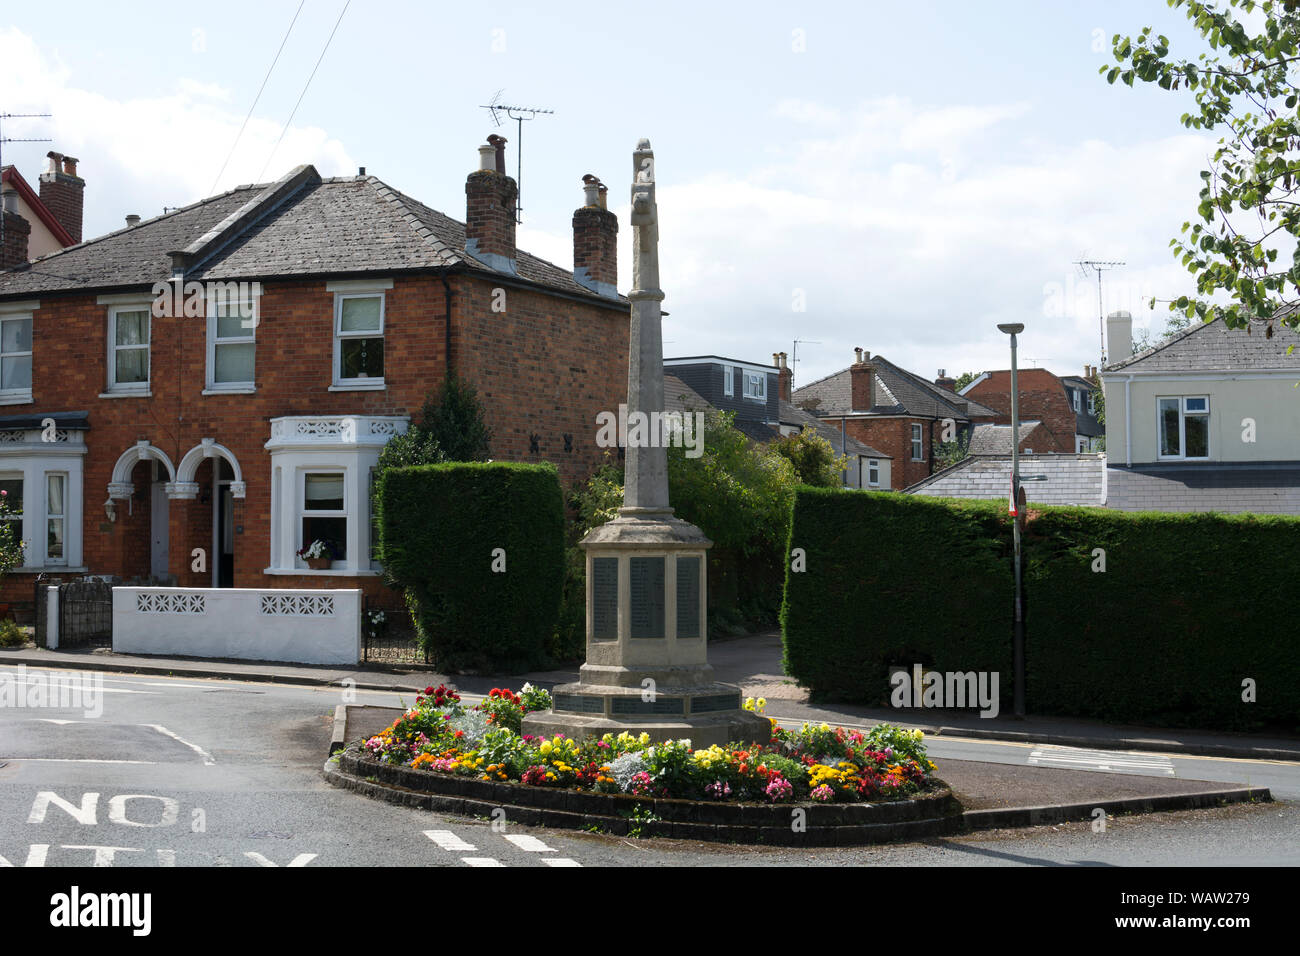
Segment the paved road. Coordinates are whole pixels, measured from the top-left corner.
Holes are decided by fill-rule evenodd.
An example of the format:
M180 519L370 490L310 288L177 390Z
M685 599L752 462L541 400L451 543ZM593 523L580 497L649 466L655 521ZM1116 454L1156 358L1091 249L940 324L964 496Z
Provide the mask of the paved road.
M582 866L605 865L971 865L1300 864L1300 767L1263 762L1170 757L1176 775L1268 786L1291 802L1110 820L1105 833L1094 833L1087 823L884 847L799 850L718 846L549 830L427 813L389 805L329 787L319 774L340 689L101 673L102 714L94 716L86 706L0 707L0 864L98 866ZM930 747L935 756L1026 763L1033 746L933 737ZM358 691L358 703L403 704L393 693ZM28 681L42 681L51 671L27 669Z

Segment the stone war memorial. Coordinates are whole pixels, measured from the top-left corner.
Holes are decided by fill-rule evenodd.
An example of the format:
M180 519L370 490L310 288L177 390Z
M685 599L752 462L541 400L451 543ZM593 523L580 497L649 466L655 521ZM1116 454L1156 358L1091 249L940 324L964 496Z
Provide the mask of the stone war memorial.
M738 686L715 681L707 657L707 550L712 545L700 529L675 516L669 502L666 450L662 442L629 441L626 448L624 502L617 518L590 532L580 544L586 554L586 658L577 682L554 688L552 710L529 713L523 720L523 733L550 737L558 733L574 738L624 731L661 740L688 738L696 749L729 742L768 741L771 733L769 720L743 709ZM634 179L632 187L633 269L629 346L628 413L661 416L665 411L658 253L658 232L654 156L648 139L642 139L634 153Z

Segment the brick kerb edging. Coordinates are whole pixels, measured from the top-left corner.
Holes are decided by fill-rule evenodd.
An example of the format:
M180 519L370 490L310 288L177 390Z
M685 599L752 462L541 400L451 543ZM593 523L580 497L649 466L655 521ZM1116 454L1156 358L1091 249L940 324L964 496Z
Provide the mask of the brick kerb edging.
M787 846L846 846L930 838L958 833L963 827L959 804L947 788L911 800L873 804L735 804L647 798L499 783L386 765L346 751L323 766L327 782L375 798L413 808L465 815L489 816L503 808L509 821L524 825L584 829L595 827L622 836L635 826L643 836ZM631 820L631 812L638 808L655 819L648 821ZM794 810L803 810L802 828L794 830Z
M1093 819L1098 807L1109 816L1207 808L1229 803L1272 800L1269 788L1241 788L1068 804L964 811L948 789L914 800L880 804L734 804L655 799L503 784L386 765L345 752L325 763L322 773L329 784L391 803L436 812L486 817L503 808L509 821L523 825L583 829L594 827L623 836L635 825L643 836L787 846L848 846L923 839L991 829L1025 827ZM619 814L639 806L658 819L642 823ZM804 809L806 830L792 830L790 810ZM402 785L398 780L425 785L422 790ZM536 805L522 805L511 798L531 799ZM429 786L445 787L447 792L431 792Z

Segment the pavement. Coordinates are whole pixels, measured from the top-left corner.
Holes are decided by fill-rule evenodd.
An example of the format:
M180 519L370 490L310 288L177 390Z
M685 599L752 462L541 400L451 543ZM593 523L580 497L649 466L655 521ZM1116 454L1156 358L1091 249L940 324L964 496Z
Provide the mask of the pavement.
M1247 759L1300 761L1300 738L1105 724L1090 720L1033 716L1017 719L1004 713L987 719L965 712L862 707L848 704L811 704L806 691L782 673L780 632L767 633L711 641L709 656L718 680L739 684L746 696L767 698L766 715L790 724L804 720L850 726L869 726L882 722L923 730L928 736L1012 741L1112 750L1137 750ZM467 694L484 694L497 685L516 689L526 681L545 688L577 679L577 667L509 675L443 675L428 669L401 669L366 665L346 668L264 662L230 661L117 654L99 647L51 651L30 646L18 649L0 649L0 664L213 678L319 686L353 686L360 689L414 693L428 685L448 682Z

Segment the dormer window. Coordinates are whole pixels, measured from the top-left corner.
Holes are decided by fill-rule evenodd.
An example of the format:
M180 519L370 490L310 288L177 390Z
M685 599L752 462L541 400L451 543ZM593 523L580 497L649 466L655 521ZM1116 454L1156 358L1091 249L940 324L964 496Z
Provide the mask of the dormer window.
M766 377L765 373L760 373L745 371L744 376L744 398L759 401L766 401Z
M723 395L727 397L734 397L734 371L732 366L728 365L722 365L723 379Z

